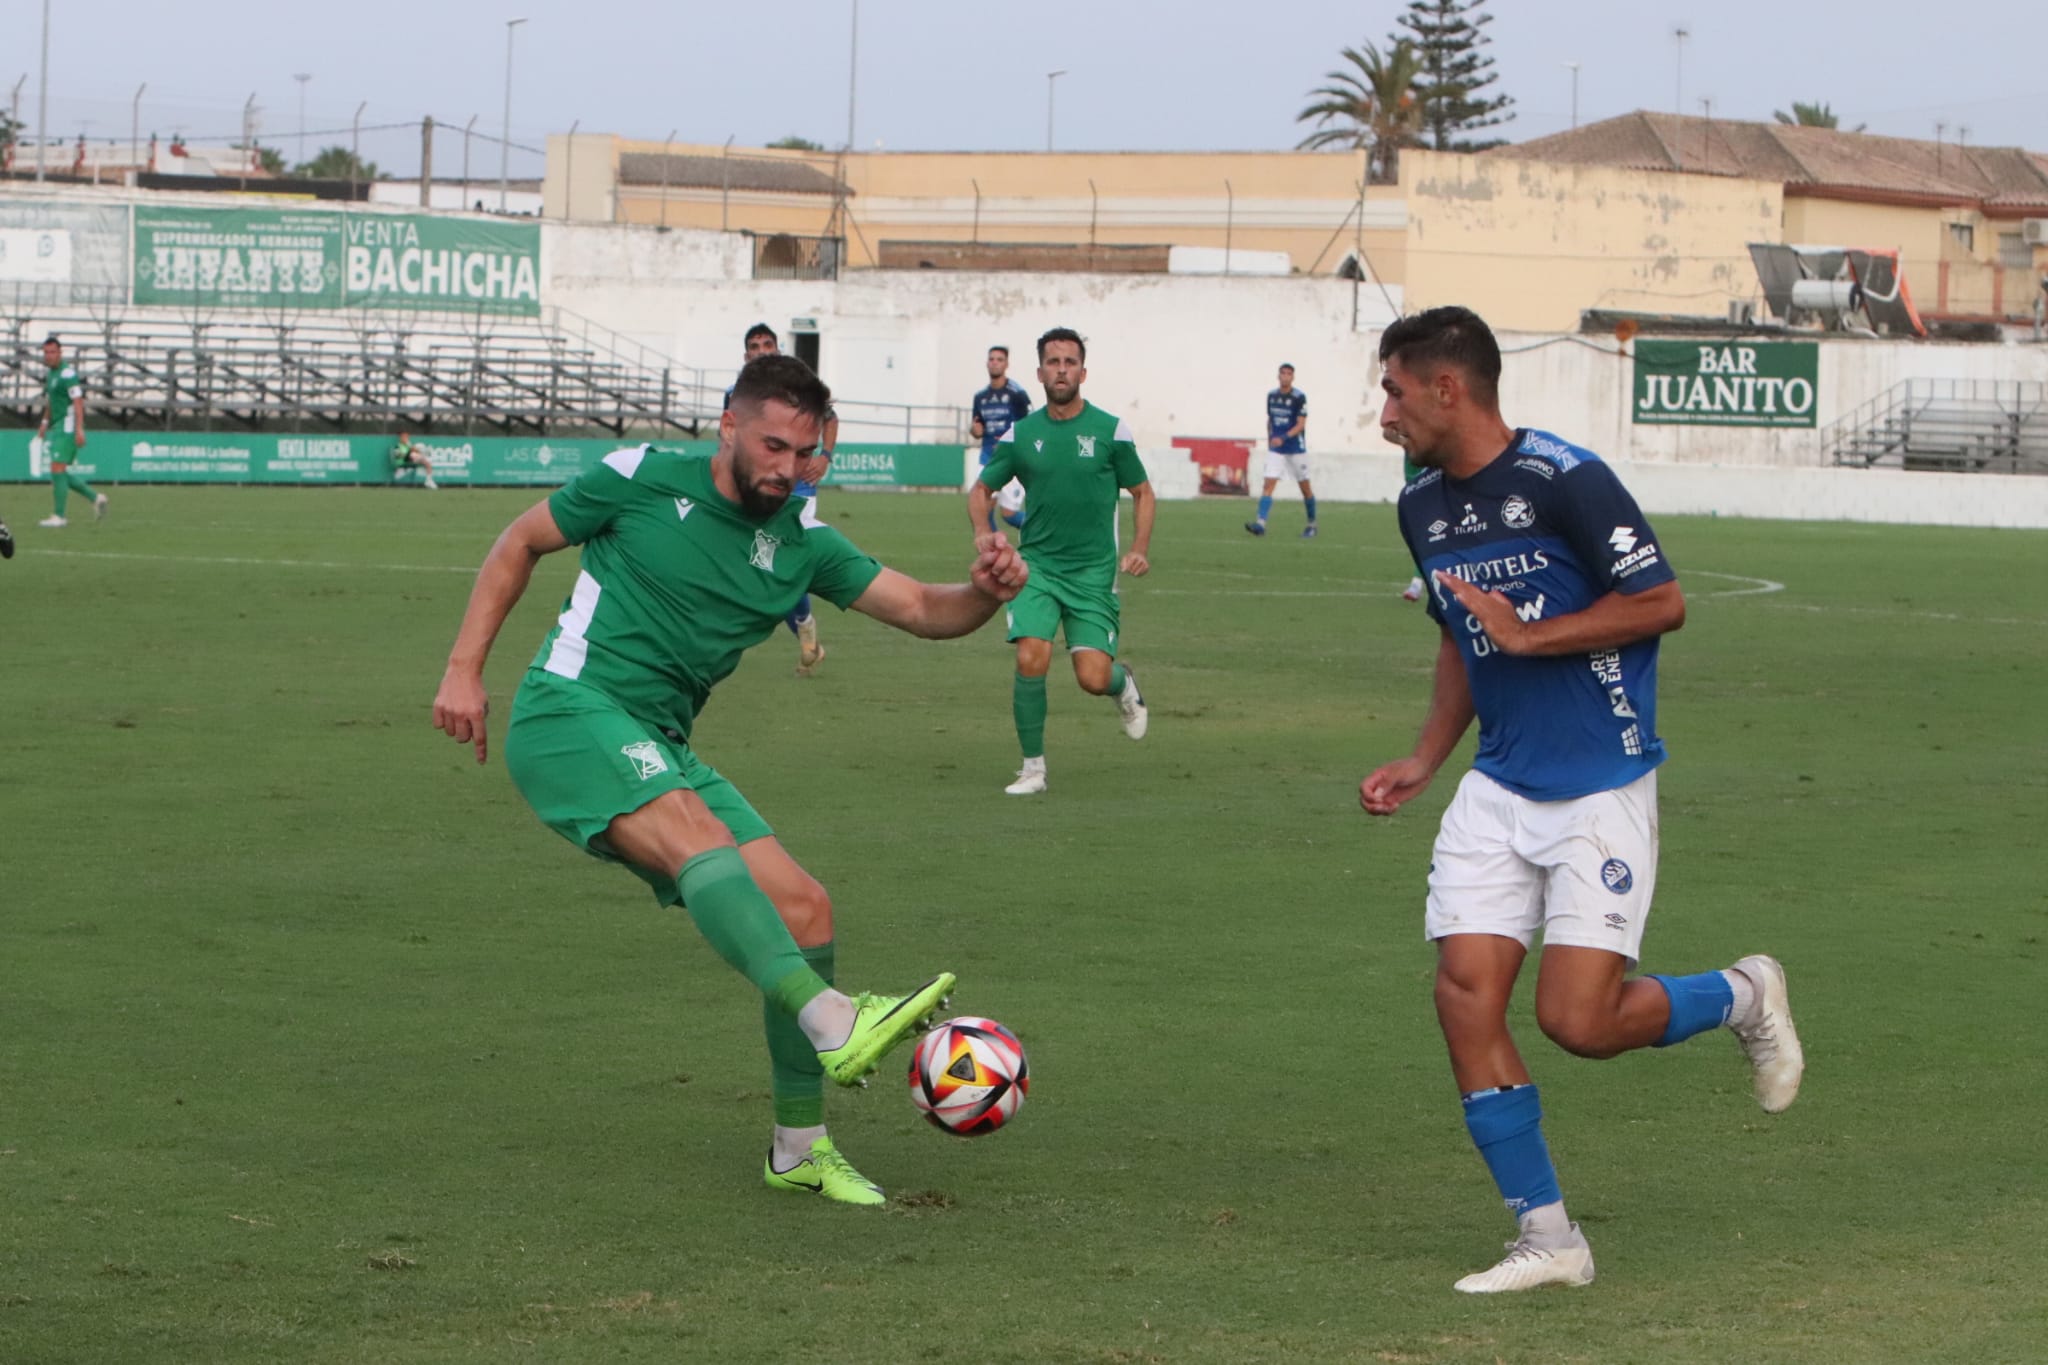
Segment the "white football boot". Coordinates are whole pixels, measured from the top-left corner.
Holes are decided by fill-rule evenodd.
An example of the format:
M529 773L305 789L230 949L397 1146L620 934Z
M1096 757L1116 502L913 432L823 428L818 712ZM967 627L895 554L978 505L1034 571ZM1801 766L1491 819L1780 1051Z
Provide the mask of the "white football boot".
M1487 1270L1463 1277L1453 1284L1457 1291L1471 1294L1517 1292L1555 1283L1573 1287L1589 1284L1595 1279L1595 1269L1590 1247L1576 1222L1571 1227L1571 1242L1564 1246L1552 1248L1538 1247L1526 1239L1506 1244L1508 1253L1499 1263Z
M1780 963L1769 955L1751 955L1736 962L1732 969L1743 974L1754 985L1755 995L1751 1008L1741 1020L1731 1020L1729 1026L1738 1039L1753 1068L1755 1098L1766 1113L1779 1113L1789 1107L1798 1094L1804 1069L1803 1050L1790 1013L1786 975Z
M95 495L94 506L94 515L96 521L104 520L108 512L109 506L109 498L105 493Z
M1133 672L1126 666L1126 686L1113 699L1119 711L1123 730L1130 739L1137 740L1144 738L1148 728L1148 713Z
M1044 793L1047 789L1047 772L1044 756L1034 758L1026 758L1015 780L1004 789L1007 795L1018 796Z
M1403 600L1412 602L1420 599L1423 592L1423 580L1419 577L1412 577L1402 594Z
M37 525L42 528L63 528L69 525L65 517L53 515L37 521Z

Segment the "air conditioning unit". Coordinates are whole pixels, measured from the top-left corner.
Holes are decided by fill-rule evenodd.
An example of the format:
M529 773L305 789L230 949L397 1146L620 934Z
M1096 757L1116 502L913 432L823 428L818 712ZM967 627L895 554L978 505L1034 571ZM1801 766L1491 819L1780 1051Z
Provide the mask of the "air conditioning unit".
M1755 323L1755 305L1753 301L1745 300L1729 300L1727 308L1727 323L1732 326L1749 326Z
M2022 239L2028 246L2048 246L2048 218L2027 218L2022 220Z

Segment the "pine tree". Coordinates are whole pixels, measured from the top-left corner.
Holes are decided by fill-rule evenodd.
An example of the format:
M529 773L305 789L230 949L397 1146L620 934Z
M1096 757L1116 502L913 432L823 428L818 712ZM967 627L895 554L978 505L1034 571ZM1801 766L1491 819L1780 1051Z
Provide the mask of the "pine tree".
M1499 144L1500 138L1478 143L1458 136L1511 121L1512 97L1481 93L1495 82L1494 59L1480 52L1492 40L1483 32L1494 16L1483 12L1485 0L1412 0L1398 21L1418 50L1421 72L1416 85L1422 126L1434 150L1472 151Z

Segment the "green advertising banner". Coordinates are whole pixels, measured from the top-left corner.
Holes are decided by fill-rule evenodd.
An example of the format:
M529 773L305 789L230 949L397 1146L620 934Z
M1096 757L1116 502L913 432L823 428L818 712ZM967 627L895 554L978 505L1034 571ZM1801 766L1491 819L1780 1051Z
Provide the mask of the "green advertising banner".
M539 226L531 223L499 223L430 215L138 206L134 209L133 302L140 306L202 305L238 308L337 309L341 308L473 312L531 317L539 315Z
M86 477L118 483L212 483L361 485L417 480L417 472L396 470L391 457L397 443L391 436L136 432L93 427L88 423L88 442L76 466ZM614 438L522 437L423 437L415 441L442 486L561 485L595 464L611 451L637 443ZM825 482L827 487L960 487L965 466L959 446L895 446L860 444L839 451ZM0 430L0 482L46 479L50 469L33 430ZM658 442L664 448L708 455L716 448L712 441Z
M1632 423L1807 428L1816 427L1819 345L1809 342L1639 340L1635 342Z

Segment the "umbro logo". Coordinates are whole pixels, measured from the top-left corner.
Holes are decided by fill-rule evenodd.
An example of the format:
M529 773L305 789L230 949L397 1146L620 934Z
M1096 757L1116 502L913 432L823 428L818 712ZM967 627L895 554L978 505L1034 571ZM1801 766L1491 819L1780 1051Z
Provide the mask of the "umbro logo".
M1633 527L1617 526L1609 537L1609 545L1619 553L1626 554L1634 548L1638 540Z

